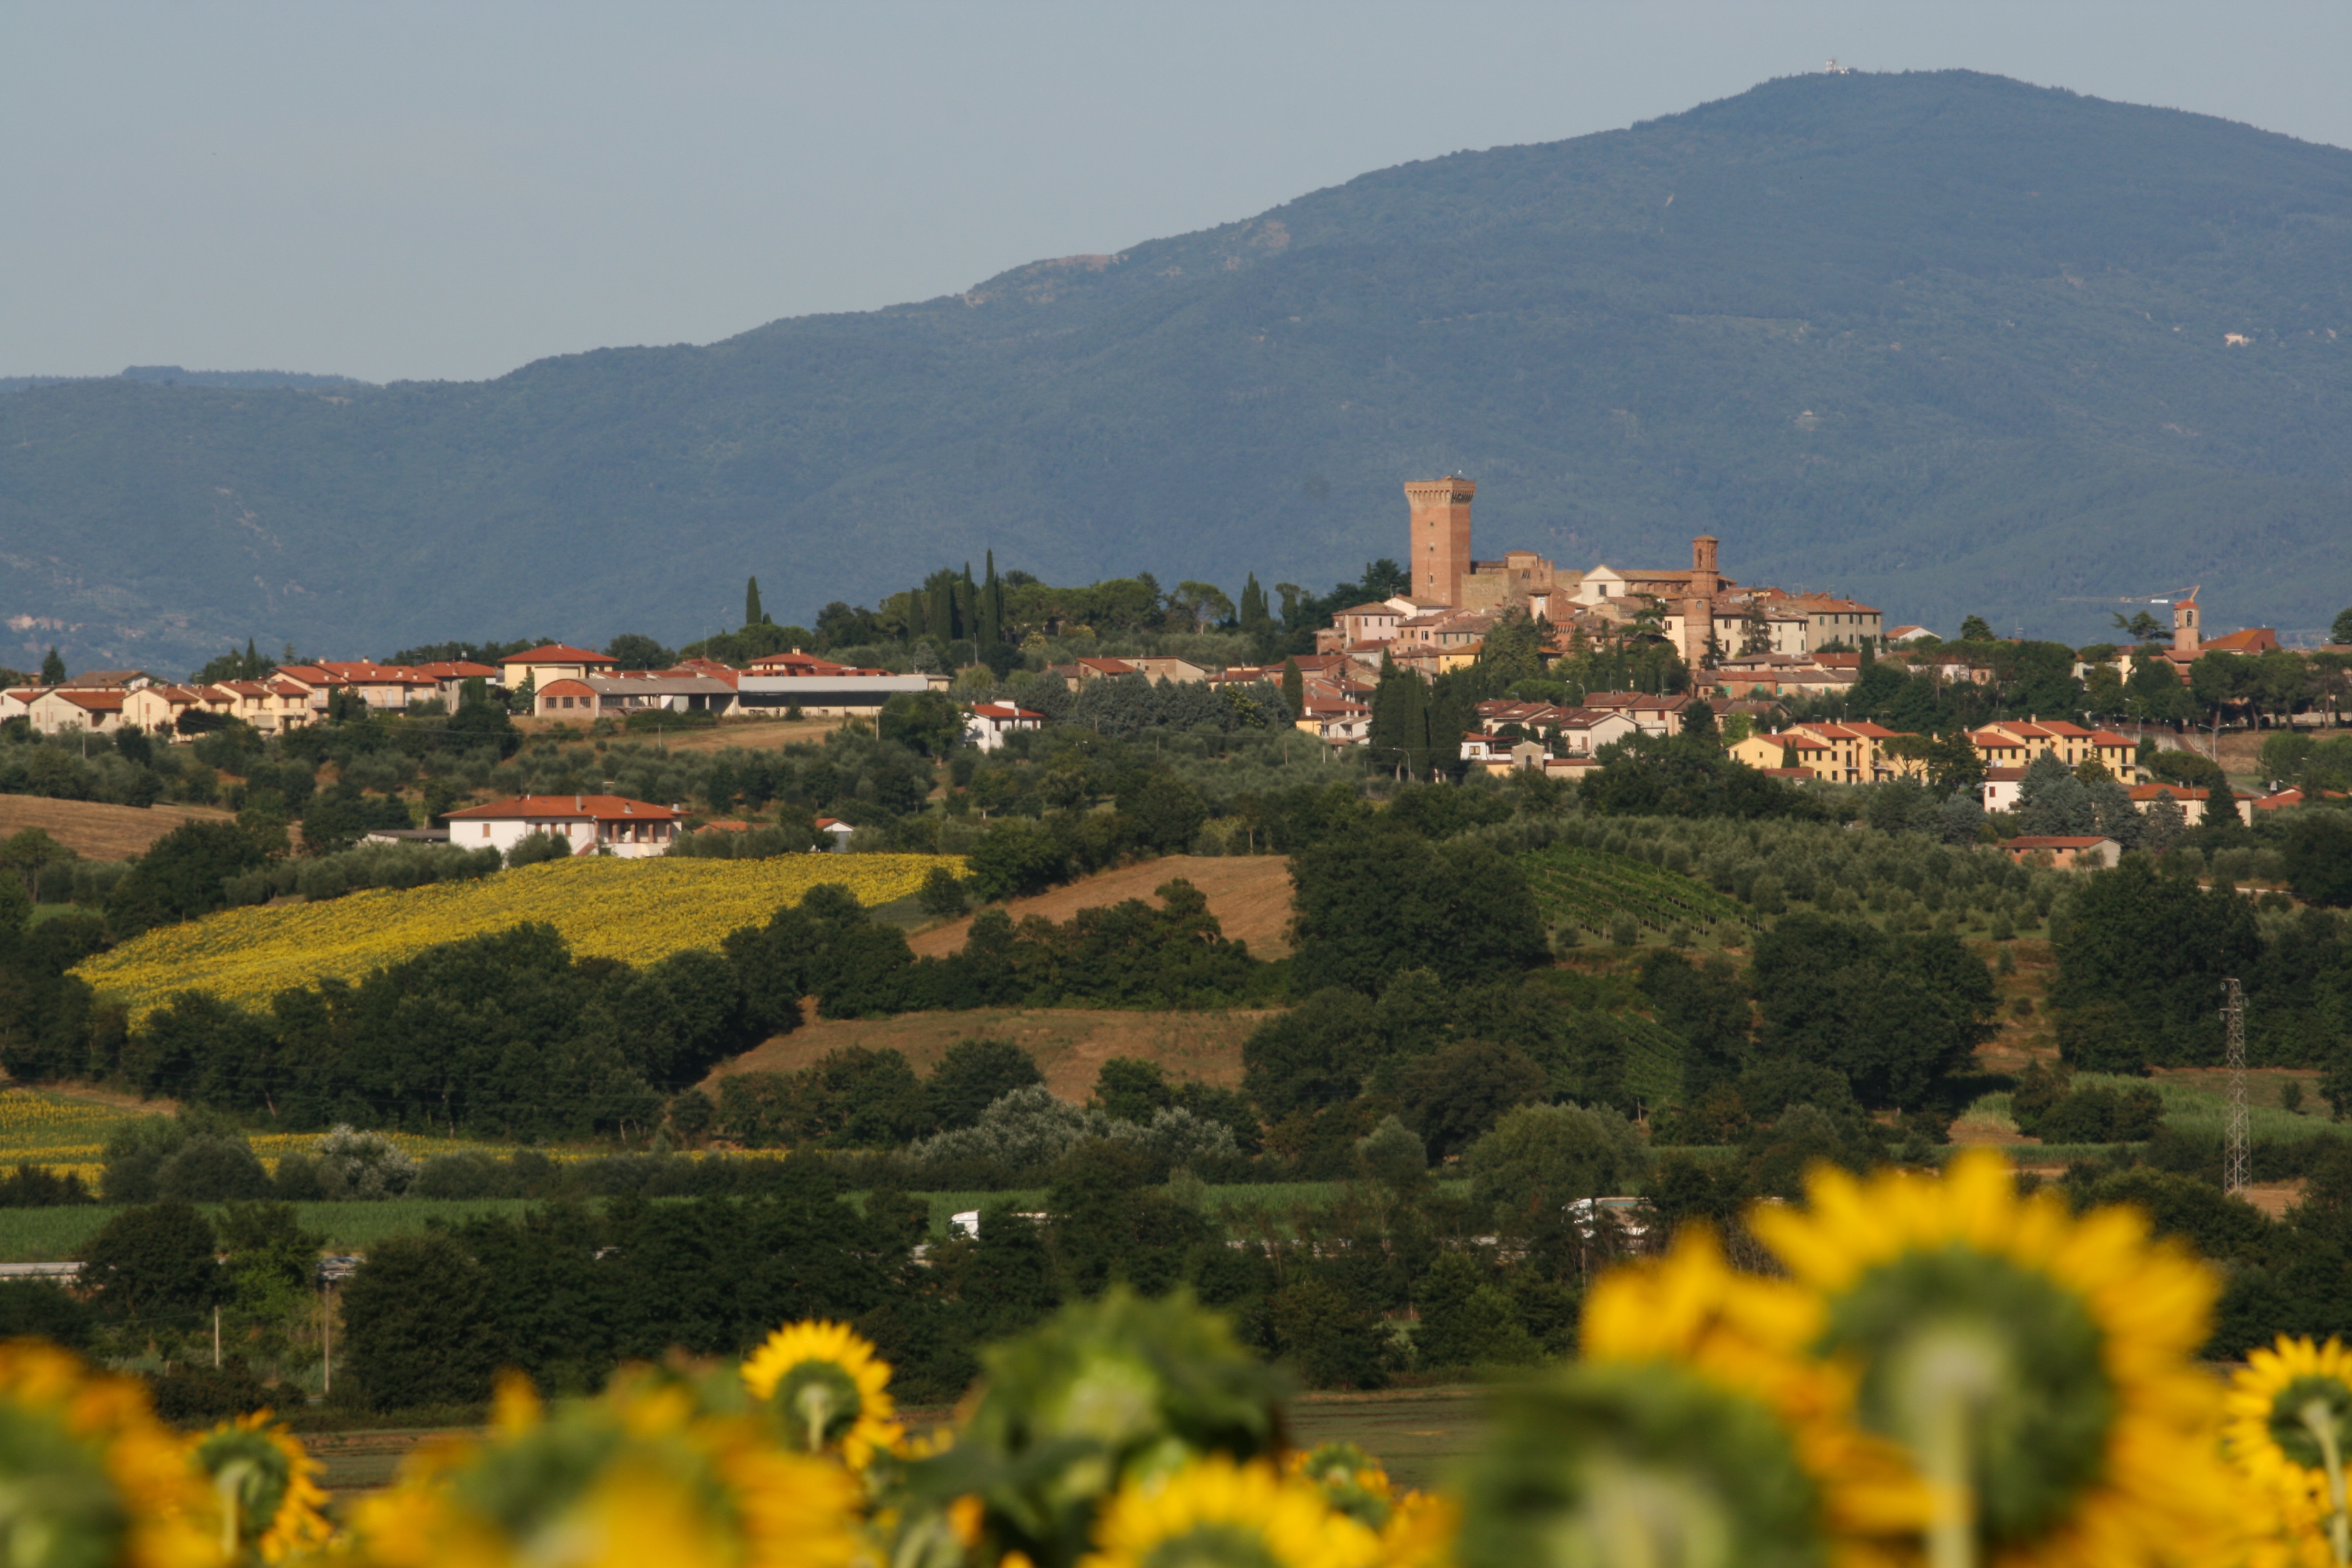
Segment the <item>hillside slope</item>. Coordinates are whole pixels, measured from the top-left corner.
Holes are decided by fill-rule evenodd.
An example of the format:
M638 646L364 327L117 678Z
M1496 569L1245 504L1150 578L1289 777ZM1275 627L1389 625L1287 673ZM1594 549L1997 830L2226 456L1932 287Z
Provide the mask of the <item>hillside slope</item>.
M89 662L181 661L247 634L345 653L520 627L593 642L625 626L681 639L732 620L743 574L757 571L780 619L905 585L930 564L982 553L1060 581L1123 572L1321 584L1399 545L1402 479L1454 468L1480 479L1480 543L1542 548L1565 563L1675 563L1690 532L1717 532L1734 576L1844 588L1939 625L1976 608L2005 628L2088 637L2105 616L2064 595L2162 592L2202 581L2210 622L2325 626L2345 590L2314 565L2341 531L2352 493L2352 153L2210 119L1951 72L1795 78L1618 132L1445 157L1371 174L1223 228L1018 268L961 295L866 314L784 320L708 347L605 350L541 362L489 383L236 391L109 379L0 397L0 609L29 648L59 635Z

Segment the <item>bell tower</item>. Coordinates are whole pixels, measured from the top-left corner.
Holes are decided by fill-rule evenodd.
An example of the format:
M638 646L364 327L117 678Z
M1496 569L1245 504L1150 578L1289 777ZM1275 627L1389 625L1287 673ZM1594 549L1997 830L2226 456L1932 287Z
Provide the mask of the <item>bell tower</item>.
M1407 595L1418 602L1459 605L1462 602L1461 580L1473 568L1471 510L1476 483L1458 476L1430 481L1407 481L1403 487L1410 510L1408 564L1412 576Z
M2173 649L2177 654L2195 656L2200 647L2200 608L2196 602L2197 588L2192 588L2185 597L2173 605Z

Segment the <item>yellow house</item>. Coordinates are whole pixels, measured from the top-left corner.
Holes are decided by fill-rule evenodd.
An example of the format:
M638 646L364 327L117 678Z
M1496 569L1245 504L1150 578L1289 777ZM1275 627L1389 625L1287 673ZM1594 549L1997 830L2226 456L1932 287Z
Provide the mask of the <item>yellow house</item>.
M1730 755L1748 765L1760 770L1776 769L1789 764L1783 760L1793 756L1793 765L1813 769L1817 777L1827 780L1843 777L1836 764L1833 747L1811 734L1793 731L1752 735L1727 747Z

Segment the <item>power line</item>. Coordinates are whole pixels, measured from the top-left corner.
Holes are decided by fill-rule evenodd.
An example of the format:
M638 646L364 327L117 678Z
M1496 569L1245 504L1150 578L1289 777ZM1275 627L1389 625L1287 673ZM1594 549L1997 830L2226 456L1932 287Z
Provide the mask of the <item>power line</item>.
M2239 979L2230 976L2223 983L2227 1001L2221 1011L2227 1032L2226 1065L2228 1102L2225 1136L2224 1186L2225 1194L2243 1194L2251 1184L2250 1114L2248 1110L2242 996Z

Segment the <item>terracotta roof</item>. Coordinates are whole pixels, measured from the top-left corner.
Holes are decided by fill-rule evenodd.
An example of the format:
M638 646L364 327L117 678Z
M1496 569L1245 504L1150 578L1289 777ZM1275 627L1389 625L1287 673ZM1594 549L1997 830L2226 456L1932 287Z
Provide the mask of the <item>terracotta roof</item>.
M2132 786L2127 791L2134 803L2149 802L2167 797L2186 801L2190 800L2201 801L2209 798L2210 792L2207 788L2189 786L2167 783L2157 783Z
M121 711L128 694L120 689L61 689L51 694L76 706L93 712Z
M2005 848L2063 848L2080 849L2115 841L2105 836L2064 837L2061 836L2026 836L2002 841L2001 847Z
M507 799L443 814L449 819L491 820L568 819L572 820L670 820L683 815L666 806L614 795L583 795Z
M1139 672L1134 665L1121 659L1097 657L1080 658L1076 661L1077 666L1093 669L1102 674L1121 675Z
M1034 719L1043 720L1045 716L1040 711L1029 710L1013 704L994 703L974 704L973 714L1001 720Z
M584 680L575 678L562 678L536 689L541 696L554 695L595 695L595 689Z
M561 645L545 645L530 650L506 656L500 661L502 665L530 664L589 664L610 665L617 662L613 657L604 654Z

